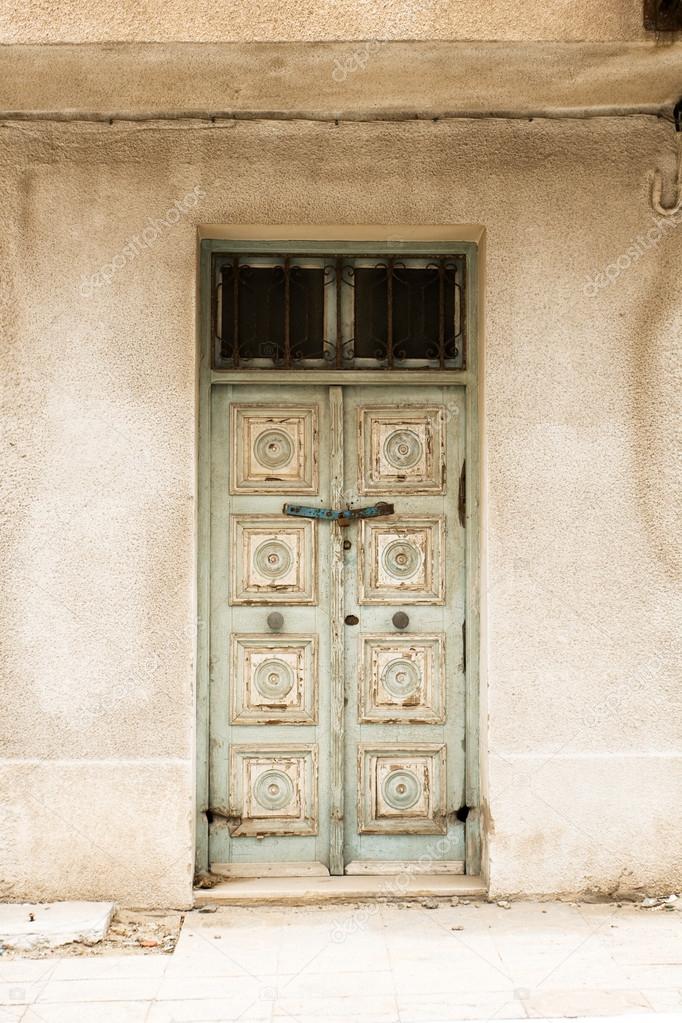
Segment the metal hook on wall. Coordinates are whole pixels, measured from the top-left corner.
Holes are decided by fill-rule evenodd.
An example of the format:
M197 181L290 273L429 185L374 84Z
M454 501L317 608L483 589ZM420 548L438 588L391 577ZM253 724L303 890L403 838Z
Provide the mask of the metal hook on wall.
M677 149L676 164L676 196L674 204L666 207L662 202L662 172L657 169L654 173L651 195L651 203L656 213L663 217L670 217L675 216L682 211L682 132L678 130L675 136Z

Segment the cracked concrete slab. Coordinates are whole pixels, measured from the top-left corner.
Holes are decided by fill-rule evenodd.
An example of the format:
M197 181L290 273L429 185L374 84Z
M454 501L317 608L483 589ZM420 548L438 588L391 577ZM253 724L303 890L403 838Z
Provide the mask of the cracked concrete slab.
M10 949L29 950L43 946L56 947L75 942L94 944L102 940L106 935L115 907L113 902L70 901L44 904L32 903L0 904L0 945Z

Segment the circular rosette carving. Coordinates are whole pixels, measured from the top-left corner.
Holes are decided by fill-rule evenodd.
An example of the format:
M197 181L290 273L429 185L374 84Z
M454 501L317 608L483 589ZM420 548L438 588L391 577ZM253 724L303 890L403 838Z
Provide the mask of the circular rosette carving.
M259 805L269 812L281 810L291 803L294 797L294 787L292 781L286 773L272 768L260 775L254 786L254 796Z
M258 546L255 552L254 559L256 568L261 575L274 580L286 575L290 571L292 564L292 554L288 546L282 540L266 540Z
M422 556L419 550L407 540L397 539L388 544L383 552L382 560L385 571L394 578L407 579L415 575L420 570L422 562Z
M291 665L274 657L261 663L254 674L254 684L257 691L264 700L275 703L284 701L295 685L295 675Z
M389 773L383 781L382 790L383 799L388 806L398 811L404 811L410 809L420 800L422 793L422 783L414 773L404 768L397 768Z
M420 673L416 665L411 661L405 658L397 658L392 660L385 666L381 675L381 683L384 689L396 700L405 701L419 692L421 681Z
M390 434L384 442L383 451L384 457L388 464L400 472L414 468L423 459L423 445L421 439L413 430L401 429Z
M264 468L270 470L284 469L292 460L294 455L294 448L291 438L285 431L277 429L270 429L261 433L256 440L254 446L254 453L259 464Z

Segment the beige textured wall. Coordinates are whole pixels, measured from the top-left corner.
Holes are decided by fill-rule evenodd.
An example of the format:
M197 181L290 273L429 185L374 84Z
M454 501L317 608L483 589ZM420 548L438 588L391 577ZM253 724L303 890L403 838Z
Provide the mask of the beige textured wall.
M220 5L208 0L197 0L190 10L184 0L123 0L113 5L102 0L85 5L79 0L60 0L57 8L40 0L28 0L23 4L6 5L0 12L0 43L45 42L190 41L194 42L377 39L591 40L632 40L644 37L641 0L561 0L557 4L539 0L421 0L409 3L399 0L311 0L303 4L292 0L228 0Z
M27 45L0 46L0 118L18 116L69 119L132 120L151 116L292 117L328 120L357 120L466 115L476 113L491 115L597 112L601 114L666 112L670 118L682 88L682 41L659 43L648 41L576 44L561 42L500 43L444 41L416 42L166 43Z
M493 892L565 892L647 885L678 889L682 880L682 820L677 810L682 783L680 688L675 665L682 631L675 504L675 433L679 428L682 229L668 231L606 287L585 287L588 277L616 259L653 226L647 193L651 169L673 154L670 127L650 117L577 121L333 124L244 122L219 125L5 125L0 153L2 384L7 443L2 450L4 592L1 618L2 792L7 809L0 818L0 897L114 896L130 904L188 904L192 863L195 426L195 289L197 224L208 223L478 223L487 231L485 438L487 546L487 753L490 873ZM206 194L135 259L121 256L129 240L197 186ZM118 256L111 283L91 290L82 282Z

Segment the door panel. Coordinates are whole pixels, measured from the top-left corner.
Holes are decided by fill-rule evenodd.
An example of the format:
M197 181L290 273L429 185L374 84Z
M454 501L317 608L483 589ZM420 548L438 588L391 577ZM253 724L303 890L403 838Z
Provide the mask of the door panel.
M444 583L443 544L444 522L442 518L418 519L400 516L399 524L391 524L363 521L360 543L359 590L359 604L441 604L445 602Z
M411 637L408 646L401 635L387 637L380 635L360 635L358 703L358 719L359 723L405 724L444 723L446 710L444 641L441 635Z
M214 868L236 873L304 872L324 870L385 873L421 859L421 870L460 870L464 852L463 825L454 815L464 799L464 688L462 634L464 607L464 532L458 521L457 486L464 450L464 395L461 387L292 387L289 396L281 387L225 386L214 389L212 402L211 557L211 650L210 859ZM342 522L284 515L284 501L314 509L362 508L382 502L394 505L393 514Z
M358 434L357 451L358 494L405 494L414 495L444 493L446 470L444 439L444 422L440 405L428 406L410 406L404 409L371 406L358 408L357 415Z
M282 864L296 870L328 862L330 809L329 572L319 570L330 562L330 532L312 520L290 518L282 514L283 501L304 498L306 504L320 506L329 504L329 407L327 387L296 388L289 396L279 387L215 387L212 399L211 561L210 796L214 811L208 840L212 864L230 864L237 873L241 864Z
M311 521L294 522L284 516L248 515L232 515L231 521L232 586L229 599L231 604L317 604L317 537L316 524Z
M318 724L318 682L319 674L316 636L299 637L295 636L275 637L271 634L261 635L231 635L230 679L231 724Z
M233 804L238 810L239 820L232 830L232 836L254 835L259 838L268 835L316 835L318 830L317 809L317 744L302 745L261 743L256 746L252 745L233 744L230 748L230 786Z
M394 505L392 517L362 521L345 556L345 612L358 618L358 625L345 628L346 732L345 780L346 862L353 874L374 861L377 871L391 862L421 861L420 869L430 871L441 860L460 870L464 855L464 827L455 815L464 799L464 684L462 634L464 611L464 532L458 521L457 484L464 455L464 396L461 389L369 386L348 389L344 392L346 433L345 465L347 486L357 482L357 503L362 504L365 494Z
M318 409L316 405L297 406L270 404L247 405L233 402L230 409L232 446L231 453L230 494L317 494L319 487L318 461L319 453Z

